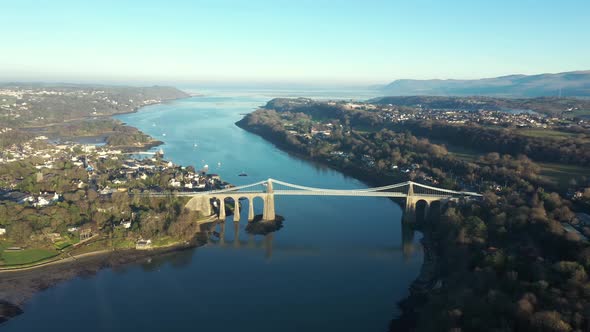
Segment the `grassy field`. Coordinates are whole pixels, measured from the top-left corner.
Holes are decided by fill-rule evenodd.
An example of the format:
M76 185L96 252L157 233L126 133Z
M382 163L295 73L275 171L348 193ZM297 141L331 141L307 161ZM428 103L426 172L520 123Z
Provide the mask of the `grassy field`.
M25 250L9 252L5 251L1 254L4 265L20 265L32 263L36 262L56 256L58 253L57 251L44 249L25 249Z
M571 179L579 178L583 176L590 177L590 167L553 163L537 163L541 168L541 175L545 177L551 181L556 183L563 188L567 188Z
M176 240L168 236L166 236L161 238L153 240L153 246L156 247L165 246L169 246L178 242L178 240Z
M568 189L571 179L577 179L583 176L590 177L590 167L586 167L573 165L554 163L545 163L535 162L541 167L541 171L540 175L546 179L556 184L563 189ZM447 146L449 154L461 160L469 162L475 162L480 156L485 155L485 153L481 153L471 149L453 146Z
M516 134L517 133L524 136L533 137L539 137L557 139L565 139L577 136L577 134L555 130L550 129L532 128L524 128L516 130Z

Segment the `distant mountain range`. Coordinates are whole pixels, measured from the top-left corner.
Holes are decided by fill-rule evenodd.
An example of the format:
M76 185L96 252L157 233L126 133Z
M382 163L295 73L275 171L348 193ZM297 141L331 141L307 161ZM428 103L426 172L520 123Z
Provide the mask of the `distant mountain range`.
M442 80L438 79L426 80L401 79L384 86L378 87L382 94L394 96L422 95L445 96L471 96L475 95L486 96L519 97L540 97L544 96L565 97L590 97L590 70L588 71L577 71L552 74L526 75L514 75L491 78L468 80Z

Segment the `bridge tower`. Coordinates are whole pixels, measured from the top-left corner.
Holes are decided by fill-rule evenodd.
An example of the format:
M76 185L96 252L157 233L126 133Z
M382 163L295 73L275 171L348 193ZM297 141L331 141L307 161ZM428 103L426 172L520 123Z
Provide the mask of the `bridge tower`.
M263 219L265 221L274 221L276 217L275 211L274 196L272 183L272 179L268 179L266 185L267 183L266 189L266 193L264 198L265 202L264 201Z
M414 186L413 188L414 183L410 181L409 180L408 189L408 190L406 198L406 203L403 220L404 222L411 223L416 221L416 200L414 196Z

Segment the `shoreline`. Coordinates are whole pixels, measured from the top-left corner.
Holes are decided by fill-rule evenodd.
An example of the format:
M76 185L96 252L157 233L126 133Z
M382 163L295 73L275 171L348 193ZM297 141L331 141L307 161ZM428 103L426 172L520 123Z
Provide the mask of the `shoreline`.
M174 98L163 100L159 102L148 103L144 105L132 108L131 110L119 112L111 114L104 114L88 116L81 117L77 118L73 118L57 123L49 123L41 125L25 126L18 129L29 130L56 126L71 122L80 121L91 119L108 118L112 118L119 115L130 114L137 113L141 109L145 107L156 105L165 104L169 102L195 97L204 96L202 95L193 95L180 90L181 91L187 94L187 96L183 97Z
M409 285L409 295L399 301L397 304L401 311L398 317L392 318L388 331L412 331L416 324L417 317L416 312L424 301L432 287L433 282L440 277L438 263L440 256L432 240L429 230L422 223L415 223L411 225L412 231L417 231L423 234L421 242L423 249L423 261L418 275L414 281ZM282 151L303 160L315 163L341 173L346 176L353 178L369 186L379 186L387 184L365 173L361 173L357 170L343 167L339 167L323 160L317 160L294 149L286 143L278 141L273 137L268 132L252 128L242 122L245 118L241 120L237 121L235 125L248 132L261 137L275 146ZM397 204L401 204L393 198L392 200Z
M147 151L155 147L156 147L166 143L159 140L154 139L151 135L144 134L151 138L151 141L145 143L140 146L120 146L114 147L122 150L123 152L128 153ZM31 263L35 266L27 267L14 267L0 268L0 273L10 271L17 271L27 269L33 269L37 267L41 267L47 264L55 263L57 260L53 259L56 257L52 257L44 261L37 262ZM122 114L137 113L141 108L145 107L158 104L162 104L163 102L155 103L147 104L143 106L136 108L133 111L102 116L105 117L111 117ZM194 97L190 95L187 97L183 97L166 100L166 101L170 101L183 99L192 97ZM83 256L89 254L96 253L98 252L90 252L88 253L81 254L77 256ZM50 124L49 126L56 125L58 124ZM81 119L87 119L86 117ZM138 130L138 128L132 127Z
M206 241L196 238L191 242L178 244L171 246L156 248L149 250L137 250L133 249L119 250L104 250L82 254L73 259L62 260L45 265L15 270L1 271L0 276L0 311L0 325L24 312L24 305L35 295L39 292L54 286L62 282L81 276L91 276L106 268L114 268L140 262L143 259L163 256L177 252L193 249L205 245Z
M85 253L66 258L62 257L57 259L53 257L45 261L37 262L30 266L7 268L0 269L0 325L5 322L23 313L23 306L38 292L56 285L61 282L83 275L92 275L105 268L111 268L134 263L144 258L161 256L180 251L194 249L207 243L195 237L191 242L176 243L172 245L145 250L128 249L122 250L102 250ZM131 146L117 147L126 152L133 152L146 151L165 143L148 135L152 140L140 146ZM156 103L152 103L137 107L130 111L109 115L97 116L114 119L114 116L139 112L142 108L172 101L194 97L192 94L187 96L171 99ZM27 127L22 129L32 129L60 125L55 123L37 127ZM86 117L75 120L77 121L89 119L93 117Z

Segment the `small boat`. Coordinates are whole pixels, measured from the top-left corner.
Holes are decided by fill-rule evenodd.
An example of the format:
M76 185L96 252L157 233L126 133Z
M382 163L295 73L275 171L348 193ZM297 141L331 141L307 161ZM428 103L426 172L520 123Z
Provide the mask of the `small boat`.
M165 138L166 134L167 133L162 133L162 137L163 135Z
M241 173L237 176L241 176L244 177L245 176L249 176L244 172Z

